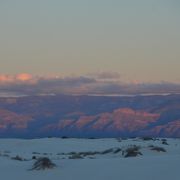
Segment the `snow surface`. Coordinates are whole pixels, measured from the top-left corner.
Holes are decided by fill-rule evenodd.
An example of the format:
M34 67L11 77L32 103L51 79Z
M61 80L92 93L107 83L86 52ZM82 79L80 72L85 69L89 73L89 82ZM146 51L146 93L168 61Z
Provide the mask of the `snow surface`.
M168 146L163 144L161 139L154 141L155 140L145 141L139 138L133 139L128 139L124 140L118 139L72 139L50 138L44 139L23 140L19 139L0 139L0 175L1 179L6 180L16 179L19 180L117 180L180 180L180 139L167 139ZM141 146L140 150L143 156L124 158L121 151L118 153L98 154L87 156L82 159L69 159L69 152L83 152L96 151L100 152L112 148L116 149L117 148L125 149L133 145ZM32 171L30 170L35 160L32 160L32 156L43 157L49 157L57 166L56 168L48 170ZM165 148L167 152L159 152L153 151L148 147L152 145ZM11 158L17 155L27 160L21 161L14 160Z

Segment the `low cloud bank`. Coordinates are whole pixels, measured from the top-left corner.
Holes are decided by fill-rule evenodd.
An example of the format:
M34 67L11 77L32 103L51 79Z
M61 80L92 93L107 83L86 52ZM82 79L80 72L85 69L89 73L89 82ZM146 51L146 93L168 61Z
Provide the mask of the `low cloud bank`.
M120 73L108 72L100 72L102 73L91 74L84 76L72 76L68 77L54 76L34 76L30 74L25 73L16 75L0 75L0 92L9 91L13 91L25 94L57 93L68 94L91 94L104 95L127 94L153 93L180 93L180 84L168 83L169 82L151 83L132 83L122 82Z

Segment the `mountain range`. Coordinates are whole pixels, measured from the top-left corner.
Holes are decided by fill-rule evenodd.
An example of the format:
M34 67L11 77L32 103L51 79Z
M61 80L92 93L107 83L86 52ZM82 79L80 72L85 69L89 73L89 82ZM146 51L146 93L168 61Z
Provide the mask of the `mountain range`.
M143 96L139 95L126 97L121 97L117 96L115 97L79 95L40 95L16 97L0 97L0 137L9 137L13 138L16 137L25 138L48 137L56 136L57 137L82 137L86 138L107 137L120 137L118 136L127 137L143 136L164 137L180 137L180 95L176 94L169 95L157 95Z

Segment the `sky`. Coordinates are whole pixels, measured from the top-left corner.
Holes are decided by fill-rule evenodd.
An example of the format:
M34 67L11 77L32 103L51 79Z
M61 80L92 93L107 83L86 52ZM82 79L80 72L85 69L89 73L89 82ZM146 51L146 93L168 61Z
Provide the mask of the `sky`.
M121 80L136 82L176 82L180 83L180 73L179 69L180 65L180 0L0 0L0 74L6 74L13 75L21 73L29 73L35 75L58 75L67 76L93 74L107 72L120 74Z

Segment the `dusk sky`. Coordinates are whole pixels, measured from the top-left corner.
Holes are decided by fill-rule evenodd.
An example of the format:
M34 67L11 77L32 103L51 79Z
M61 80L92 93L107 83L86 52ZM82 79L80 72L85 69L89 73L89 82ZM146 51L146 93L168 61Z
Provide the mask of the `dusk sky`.
M120 74L122 79L134 81L135 80L149 82L167 81L172 82L180 82L180 0L0 0L0 74L9 74L28 73L38 75L58 74L67 76L72 74L81 75L100 72L116 72Z

